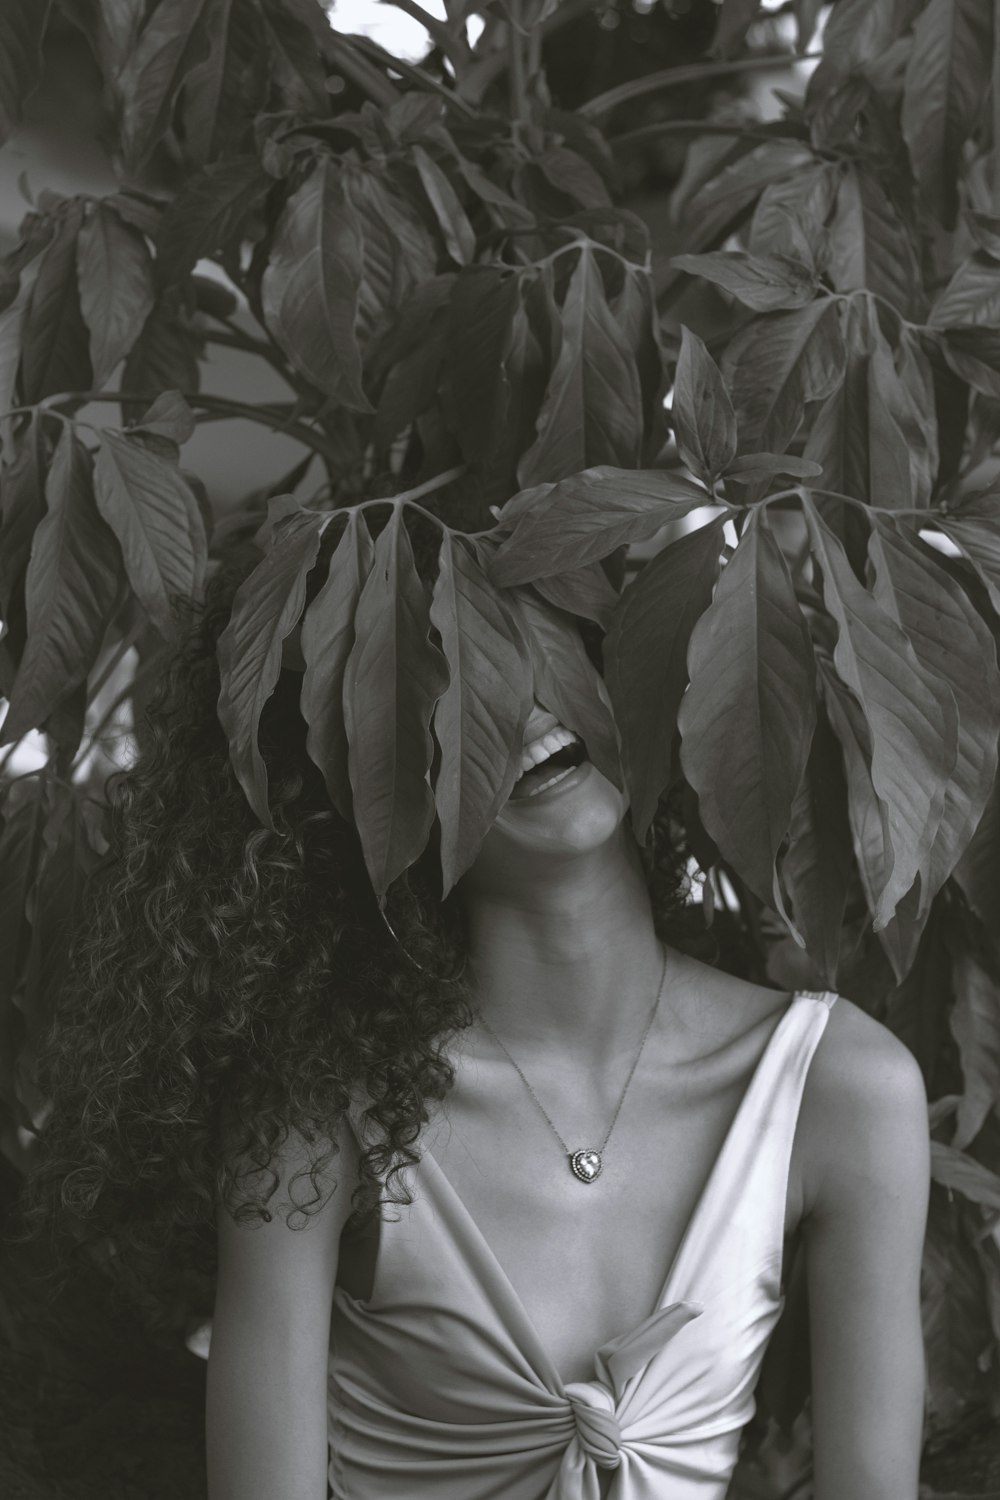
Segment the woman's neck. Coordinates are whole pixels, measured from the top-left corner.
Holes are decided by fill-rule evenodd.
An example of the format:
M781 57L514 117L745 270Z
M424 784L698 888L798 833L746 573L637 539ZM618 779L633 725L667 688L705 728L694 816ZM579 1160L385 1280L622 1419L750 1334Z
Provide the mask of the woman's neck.
M621 828L613 841L583 856L547 862L469 892L465 898L473 979L483 1016L511 1047L528 1046L537 1054L548 1049L592 1063L609 1060L632 1047L656 994L663 966L663 950L656 936L648 891L635 845Z

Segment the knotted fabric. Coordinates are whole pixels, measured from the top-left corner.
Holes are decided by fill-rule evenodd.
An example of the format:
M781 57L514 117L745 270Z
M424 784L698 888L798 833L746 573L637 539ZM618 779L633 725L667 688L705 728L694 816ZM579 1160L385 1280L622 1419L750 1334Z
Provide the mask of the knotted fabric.
M601 1468L613 1469L619 1466L621 1459L621 1429L613 1407L613 1396L602 1386L587 1381L566 1385L566 1392L573 1414L580 1443L587 1456ZM607 1405L594 1404L603 1397Z

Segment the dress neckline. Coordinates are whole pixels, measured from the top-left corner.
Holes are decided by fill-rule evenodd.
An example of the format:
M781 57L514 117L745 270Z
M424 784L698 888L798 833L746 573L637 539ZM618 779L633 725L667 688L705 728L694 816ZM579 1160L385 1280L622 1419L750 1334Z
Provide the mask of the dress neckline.
M787 1032L791 1018L802 1000L821 1000L829 1007L829 997L833 992L795 991L762 1050L728 1127L718 1152L709 1170L672 1258L652 1310L631 1330L615 1338L614 1343L633 1336L662 1312L685 1252L709 1207L715 1189L721 1178L724 1163L734 1150L740 1127L759 1091L768 1070L767 1066ZM442 1191L461 1218L509 1306L516 1314L526 1337L530 1338L536 1360L545 1372L553 1391L563 1393L566 1385L511 1280L472 1214L429 1148L422 1147L417 1173L429 1167L428 1179Z

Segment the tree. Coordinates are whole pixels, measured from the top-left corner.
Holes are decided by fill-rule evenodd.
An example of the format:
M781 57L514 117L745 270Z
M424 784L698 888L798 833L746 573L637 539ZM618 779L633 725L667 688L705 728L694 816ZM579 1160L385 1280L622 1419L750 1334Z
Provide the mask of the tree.
M102 847L99 798L73 772L100 729L86 707L133 647L142 678L155 677L214 561L211 509L180 457L196 425L235 411L294 438L303 454L276 494L250 496L237 523L261 552L221 643L221 717L246 797L263 823L271 816L256 726L281 670L299 671L309 747L337 808L357 821L374 890L382 897L439 829L445 891L468 866L512 782L533 676L599 767L627 788L639 838L669 793L700 868L705 918L738 931L748 972L782 984L839 987L890 1025L915 1051L930 1087L935 1185L925 1276L931 1439L997 1406L1000 1341L1000 950L996 930L1000 610L1000 335L999 116L990 0L836 0L804 99L785 96L779 120L663 118L616 132L617 109L773 63L779 32L757 0L722 0L706 59L634 79L569 109L551 99L542 65L581 6L528 0L449 4L445 21L422 16L432 45L420 67L330 30L315 0L60 0L100 64L116 132L120 190L100 200L42 194L0 273L0 686L9 701L0 742L40 728L51 753L42 771L3 784L0 847L0 1102L8 1138L38 1110L14 1064L46 1024L83 884ZM654 283L647 226L615 201L620 162L653 138L687 143L673 205L678 244L665 286ZM7 0L0 9L0 124L8 130L35 81L52 4ZM238 345L282 374L287 400L249 404L199 390L199 361L212 342ZM768 1409L788 1427L797 1418L784 1363L764 1381ZM793 0L799 51L811 45L819 6ZM580 644L580 620L602 640L603 676ZM93 406L121 409L120 426L82 419Z

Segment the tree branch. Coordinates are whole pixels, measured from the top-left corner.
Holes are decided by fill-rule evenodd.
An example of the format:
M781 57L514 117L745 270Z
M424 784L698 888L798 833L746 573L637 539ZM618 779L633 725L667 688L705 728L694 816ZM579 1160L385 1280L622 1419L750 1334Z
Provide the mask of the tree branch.
M687 64L655 72L641 78L631 80L587 101L577 109L577 113L587 118L598 118L609 113L621 104L674 85L780 67L790 67L798 63L818 59L823 55L820 51L799 55L791 53L740 59L728 62Z

